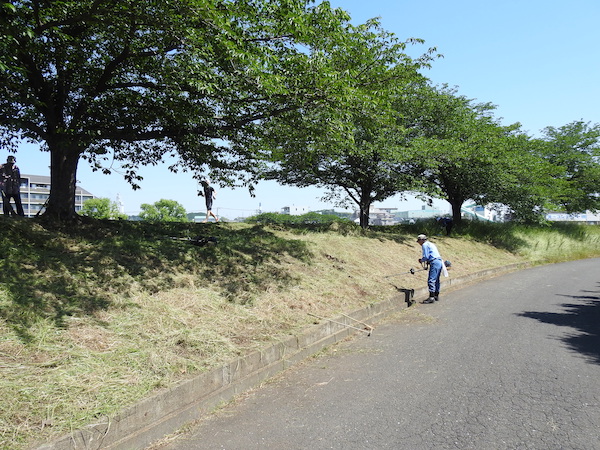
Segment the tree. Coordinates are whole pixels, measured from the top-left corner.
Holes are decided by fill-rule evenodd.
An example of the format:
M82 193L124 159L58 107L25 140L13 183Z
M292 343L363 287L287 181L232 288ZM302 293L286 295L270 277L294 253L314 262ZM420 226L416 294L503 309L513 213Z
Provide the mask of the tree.
M336 70L332 55L344 53L345 42L352 33L348 15L340 10L332 10L327 2L311 7L312 0L195 0L110 2L98 0L72 0L45 2L34 0L1 2L0 29L0 141L14 144L20 138L38 143L50 153L51 190L45 216L66 220L75 217L74 201L77 166L81 158L88 160L96 169L111 172L110 167L102 167L108 159L121 163L127 180L136 188L138 165L160 163L164 154L179 154L180 166L198 172L209 168L225 180L248 182L241 174L254 168L256 155L247 151L263 120L300 108L307 110L318 108L343 94L352 74Z
M554 191L554 198L560 209L570 213L575 213L600 210L600 124L591 125L582 121L575 121L558 128L548 127L543 130L543 139L547 143L542 152L543 158L558 168L558 173L554 176L558 181L562 181L562 189Z
M176 201L162 199L151 205L145 203L141 205L140 217L143 221L154 222L185 222L189 221L185 208Z
M443 86L439 88L424 89L417 111L407 117L415 126L405 125L414 130L413 144L417 153L418 167L415 172L426 182L424 194L445 199L451 204L453 221L458 225L462 220L461 208L465 201L472 200L480 204L494 203L517 204L521 201L516 194L525 195L525 188L538 189L538 184L523 184L524 179L537 160L528 150L529 137L521 132L519 123L503 127L493 116L494 106L488 103L475 104L463 96L457 95L455 90ZM530 200L539 196L528 195ZM518 210L524 210L522 204Z
M327 189L323 200L331 201L338 206L346 207L352 205L358 207L360 226L365 229L369 224L369 212L372 204L377 201L382 201L398 193L415 187L415 179L405 172L407 163L411 158L407 148L397 139L398 135L392 131L391 124L384 121L381 110L361 110L348 120L352 125L352 136L338 141L330 135L306 143L302 139L285 141L283 145L271 154L277 166L266 173L266 177L275 179L284 184L294 185L299 187L316 186ZM291 129L288 134L281 134L287 137L295 136Z
M81 215L98 219L127 219L127 215L120 213L117 203L112 201L108 198L93 198L84 202L79 213Z
M360 209L360 224L364 229L369 223L369 211L373 202L381 201L402 191L414 187L413 179L405 174L405 166L410 158L405 141L396 128L396 112L392 107L394 97L401 94L410 84L424 79L417 70L429 64L434 48L420 58L413 60L405 54L406 45L420 40L402 42L379 27L378 22L373 20L355 30L352 42L347 44L345 54L336 56L336 67L353 75L354 83L345 85L344 103L313 111L291 111L284 116L267 122L263 130L262 148L268 149L271 165L265 172L265 178L277 179L281 183L300 187L314 185L328 189L327 199L342 207L354 203Z
M534 139L522 133L516 133L505 137L502 144L506 147L502 165L496 168L490 175L497 181L493 189L483 194L479 198L480 205L494 203L501 207L506 206L510 207L511 220L526 223L537 223L545 221L545 212L555 209L555 204L556 193L562 191L562 181L556 176L560 173L560 169L541 156L542 149L547 145L540 139Z
M405 172L406 160L410 158L406 148L393 141L393 136L386 127L377 127L377 121L373 120L369 125L356 123L354 140L336 153L319 151L318 147L313 147L302 155L305 159L309 155L312 166L300 182L296 181L296 185L313 184L327 189L326 199L334 202L339 206L353 205L358 206L360 227L365 228L369 225L371 205L375 202L384 200L392 196L415 187L414 179ZM292 161L291 157L282 165L286 167Z

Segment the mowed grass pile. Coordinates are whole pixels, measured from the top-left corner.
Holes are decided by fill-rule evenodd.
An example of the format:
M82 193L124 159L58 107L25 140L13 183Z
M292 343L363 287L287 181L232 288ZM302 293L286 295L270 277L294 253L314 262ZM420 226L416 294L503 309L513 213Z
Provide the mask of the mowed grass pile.
M73 226L49 226L35 220L20 220L1 217L0 259L0 448L18 449L49 440L116 412L160 389L252 351L289 334L297 333L315 321L313 315L332 317L399 295L398 289L425 286L425 272L402 274L411 268L420 269L417 260L421 251L414 237L425 231L452 264L451 276L457 276L525 260L554 261L600 255L600 227L569 227L527 228L508 225L469 224L452 237L443 236L433 223L416 226L375 228L366 232L350 223L287 226L236 224L150 224L138 222L86 222ZM199 236L217 238L217 245L193 246L187 239Z

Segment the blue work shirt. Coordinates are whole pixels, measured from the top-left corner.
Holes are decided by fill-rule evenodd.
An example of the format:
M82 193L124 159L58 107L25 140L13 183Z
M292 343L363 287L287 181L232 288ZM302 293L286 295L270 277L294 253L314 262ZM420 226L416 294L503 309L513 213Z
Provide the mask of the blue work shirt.
M440 259L441 261L441 256L436 246L432 243L426 240L422 245L422 260L424 261L431 262L436 259Z

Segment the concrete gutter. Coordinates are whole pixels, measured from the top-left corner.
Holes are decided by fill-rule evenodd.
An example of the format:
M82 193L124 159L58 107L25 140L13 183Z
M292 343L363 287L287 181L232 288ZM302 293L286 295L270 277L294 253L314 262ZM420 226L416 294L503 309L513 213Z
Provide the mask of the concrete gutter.
M406 307L405 296L402 295L374 304L345 316L325 320L305 330L302 334L288 338L261 350L236 359L223 366L182 382L171 388L162 391L122 411L113 417L107 417L99 422L75 431L54 441L35 448L39 450L105 449L118 450L144 449L154 442L209 413L219 405L256 386L267 379L327 347L357 333L355 320L374 323L391 313ZM529 263L518 263L498 268L490 269L464 276L442 280L443 291L471 282L503 274L526 267ZM414 290L414 300L418 301L427 297L427 287Z

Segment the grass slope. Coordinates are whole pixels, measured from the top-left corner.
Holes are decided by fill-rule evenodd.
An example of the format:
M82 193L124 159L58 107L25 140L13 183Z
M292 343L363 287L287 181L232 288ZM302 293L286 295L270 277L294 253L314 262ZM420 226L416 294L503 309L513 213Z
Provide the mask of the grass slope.
M438 246L444 258L452 262L451 277L521 261L556 261L600 255L600 227L568 227L530 228L507 225L473 224L463 227L455 237L441 236L435 224L362 230L351 224L282 227L239 224L148 224L137 222L91 222L72 227L45 227L40 221L0 218L3 233L0 242L0 448L19 449L64 434L140 400L152 392L247 353L313 323L309 313L328 318L398 295L398 289L425 286L425 272L402 274L412 268L418 269L420 250L414 236L425 231ZM217 245L194 246L187 240L198 235L217 238Z

